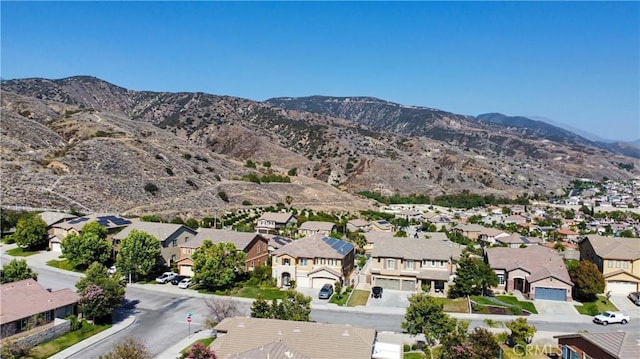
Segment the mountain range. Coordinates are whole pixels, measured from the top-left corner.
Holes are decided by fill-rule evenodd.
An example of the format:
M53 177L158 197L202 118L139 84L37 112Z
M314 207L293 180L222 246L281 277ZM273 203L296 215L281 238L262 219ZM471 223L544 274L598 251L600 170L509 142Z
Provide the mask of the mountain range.
M260 102L240 98L199 93L176 93L129 90L87 75L56 80L34 78L2 81L0 161L2 204L52 208L74 208L87 211L113 211L125 214L147 214L198 216L209 215L214 211L291 202L293 206L335 211L373 208L375 204L357 193L370 190L385 195L418 193L433 196L464 191L512 197L519 195L546 195L563 192L571 181L577 178L629 179L639 175L638 147L608 147L544 122L521 117L487 114L471 117L425 107L407 106L368 97L329 97L275 98Z

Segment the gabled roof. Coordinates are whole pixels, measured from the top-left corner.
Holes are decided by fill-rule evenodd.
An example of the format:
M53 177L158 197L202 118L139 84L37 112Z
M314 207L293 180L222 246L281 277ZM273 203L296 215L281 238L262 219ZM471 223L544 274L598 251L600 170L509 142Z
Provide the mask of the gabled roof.
M204 240L209 240L213 243L218 243L225 242L234 244L238 250L247 250L249 245L257 238L264 239L262 240L269 242L266 238L259 234L254 232L240 232L209 228L199 228L195 237L191 240L181 245L181 247L195 248L199 248L202 244Z
M323 237L322 235L316 234L292 242L274 251L273 255L289 255L295 258L331 258L342 259L356 247L351 243L329 237Z
M188 232L195 236L197 232L190 228L180 224L149 222L134 220L131 224L115 235L114 239L121 240L125 238L134 230L142 231L151 235L162 242L170 237L180 230L183 230Z
M292 239L274 235L265 235L263 234L262 236L268 239L268 245L273 248L276 249L280 248L292 242L293 241Z
M612 332L592 333L581 333L553 336L557 339L566 339L581 338L592 344L616 358L623 359L640 357L640 347L638 344L640 341L640 336L636 331L636 333L620 331L610 331ZM585 350L588 355L590 353ZM584 350L585 348L580 348Z
M588 235L587 239L584 240L583 243L588 241L591 245L597 255L604 259L640 260L640 238L634 238L610 237L605 237L594 235Z
M544 275L551 276L566 283L572 283L569 275L561 256L555 251L546 247L537 245L521 248L495 247L486 249L486 255L488 263L492 269L503 269L511 271L519 268L531 274L527 279L530 281L529 277L538 280L540 275ZM549 272L539 272L543 269Z
M296 218L293 214L289 213L275 212L265 212L256 220L258 221L262 220L273 221L277 223L285 223L289 221L292 217Z
M69 213L59 212L46 211L44 212L39 213L39 215L44 222L45 222L47 227L48 227L61 221L76 218L78 217Z
M569 229L559 229L556 231L558 234L567 235L578 235L580 234Z
M482 234L484 234L490 237L494 237L504 233L504 234L508 234L504 231L499 229L493 228L484 228L479 232Z
M89 215L72 219L65 222L59 223L52 226L56 228L61 228L65 230L75 229L79 232L81 231L85 224L96 221L105 228L109 229L125 227L131 224L133 222L130 220L116 215L108 214L103 214L96 213Z
M369 225L370 224L369 221L364 220L360 219L354 219L347 222L347 223L352 225L356 227L365 227Z
M297 228L300 230L309 230L313 231L316 230L327 231L331 231L335 226L335 224L331 222L317 221L307 221L303 223Z
M80 296L68 288L50 292L41 285L31 278L19 281L0 285L0 322L7 323L47 311L66 306L70 304L76 303L80 300Z
M512 244L525 244L540 243L543 241L539 238L535 237L526 237L516 233L517 234L512 234L508 236L500 237L496 238L496 241L501 243Z
M239 353L231 354L227 355L224 359L245 359L249 358L254 359L275 359L279 358L294 359L310 359L306 356L293 350L281 342L277 341L264 345ZM219 338L224 341L225 335Z
M418 260L428 259L429 260L448 260L451 258L458 258L462 250L452 247L447 241L435 238L421 239L416 239L393 237L386 237L376 241L372 253L372 257L387 258L398 258ZM427 235L435 234L440 232L429 232Z
M291 349L293 353L298 353L306 358L319 359L371 358L376 336L376 329L359 327L349 325L277 320L245 317L234 317L225 319L213 328L219 333L226 333L218 336L211 346L220 359L237 358L236 354L250 351L255 354L255 349L278 342Z
M466 232L479 232L487 228L483 226L478 224L458 224L454 229L458 228L459 229Z

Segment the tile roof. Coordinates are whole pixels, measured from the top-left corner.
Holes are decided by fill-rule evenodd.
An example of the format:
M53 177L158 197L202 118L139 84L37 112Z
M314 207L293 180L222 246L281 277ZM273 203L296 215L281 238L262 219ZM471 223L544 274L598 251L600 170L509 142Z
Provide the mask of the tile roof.
M478 224L459 224L453 229L457 228L462 230L466 232L479 232L487 228L483 226Z
M555 251L546 247L537 245L521 248L495 247L486 249L486 254L488 262L491 268L496 269L504 269L508 271L520 268L531 274L526 278L531 282L535 279L536 281L550 276L569 284L573 284L561 256Z
M208 228L199 228L194 238L181 246L181 247L196 248L201 247L203 240L209 240L213 243L218 243L225 242L234 244L238 250L246 250L247 248L256 237L262 238L266 241L268 240L261 235L253 232L240 232L227 230Z
M74 229L78 231L81 231L85 224L96 221L101 225L108 229L124 227L130 225L133 221L116 215L110 214L98 213L94 213L89 215L72 219L65 222L63 222L53 225L53 227L60 228L67 230Z
M32 279L26 279L17 282L7 283L0 285L0 322L7 323L50 310L66 306L70 304L76 303L80 300L80 296L68 288L50 292L41 285Z
M525 244L540 243L543 241L539 238L535 237L526 237L516 233L517 234L512 234L508 236L496 238L497 243L498 242L510 244Z
M254 359L276 359L280 358L293 359L310 359L310 358L300 353L293 350L281 342L275 342L264 345L239 353L226 355L228 356L220 359L245 359L249 358ZM221 336L221 340L224 340L225 336Z
M606 259L612 259L635 260L640 259L640 238L605 237L594 235L588 235L586 240L590 243L597 255Z
M289 213L275 212L264 212L257 220L257 221L264 220L270 221L274 221L277 223L285 223L290 220L291 217L296 217L292 215L294 214Z
M331 258L342 259L355 248L354 244L329 237L323 237L322 235L316 234L317 235L308 236L298 240L296 240L274 251L273 255L281 255L285 254L290 255L296 258Z
M554 338L559 339L568 338L566 339L577 338L581 338L605 351L614 357L619 359L636 358L640 357L640 346L637 344L640 343L640 336L637 332L635 333L620 331L616 331L612 332L592 333L580 333L554 336Z
M372 257L395 258L400 258L418 260L428 259L431 260L447 260L451 258L459 257L461 250L450 245L449 242L438 238L418 239L403 238L397 237L386 237L376 241L372 253ZM428 232L427 235L443 234L439 232Z
M354 219L347 222L347 223L352 225L356 227L364 227L369 225L369 221L364 220L360 219Z
M44 212L38 213L42 220L46 223L47 227L64 220L76 218L77 216L70 214L62 212L58 212L46 211Z
M255 349L275 343L281 343L296 353L310 359L320 359L371 358L373 348L376 336L376 330L372 328L366 328L340 324L334 324L277 320L242 317L225 318L220 324L213 328L222 334L210 346L221 359L237 358L238 354L249 351L253 353Z
M315 221L306 221L300 225L298 229L301 230L321 230L330 231L335 228L335 224L331 222Z
M153 222L146 222L138 220L133 220L131 224L115 235L113 238L121 240L125 238L130 234L132 230L138 230L150 234L160 241L164 241L182 228L182 229L192 233L195 237L196 231L193 230L180 224L163 223Z

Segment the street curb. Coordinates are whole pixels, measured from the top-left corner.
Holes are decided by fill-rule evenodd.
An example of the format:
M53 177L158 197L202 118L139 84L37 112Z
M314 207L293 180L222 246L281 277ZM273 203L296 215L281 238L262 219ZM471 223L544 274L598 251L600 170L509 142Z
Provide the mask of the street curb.
M81 341L74 345L50 357L50 359L63 359L76 354L81 351L131 326L136 320L136 316L130 315L122 321L113 325L112 327L97 334Z

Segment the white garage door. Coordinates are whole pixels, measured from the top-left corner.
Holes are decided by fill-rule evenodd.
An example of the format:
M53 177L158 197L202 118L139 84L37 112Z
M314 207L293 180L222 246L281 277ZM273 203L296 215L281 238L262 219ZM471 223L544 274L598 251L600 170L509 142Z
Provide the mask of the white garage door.
M192 270L192 266L188 265L180 265L179 270L179 274L182 275L192 277L194 274Z
M401 283L399 279L379 278L375 278L375 280L373 284L375 286L379 286L385 289L400 290L401 288Z
M61 243L52 243L52 251L55 252L60 252L60 253L62 252L61 247Z
M336 280L332 278L325 278L320 277L316 278L313 278L312 281L312 288L320 288L325 284L329 284L333 285L334 284Z
M609 281L606 286L605 293L609 291L614 295L627 295L631 292L636 291L636 284L632 282L618 281Z
M309 278L305 276L298 276L296 280L296 286L304 288L309 288Z

